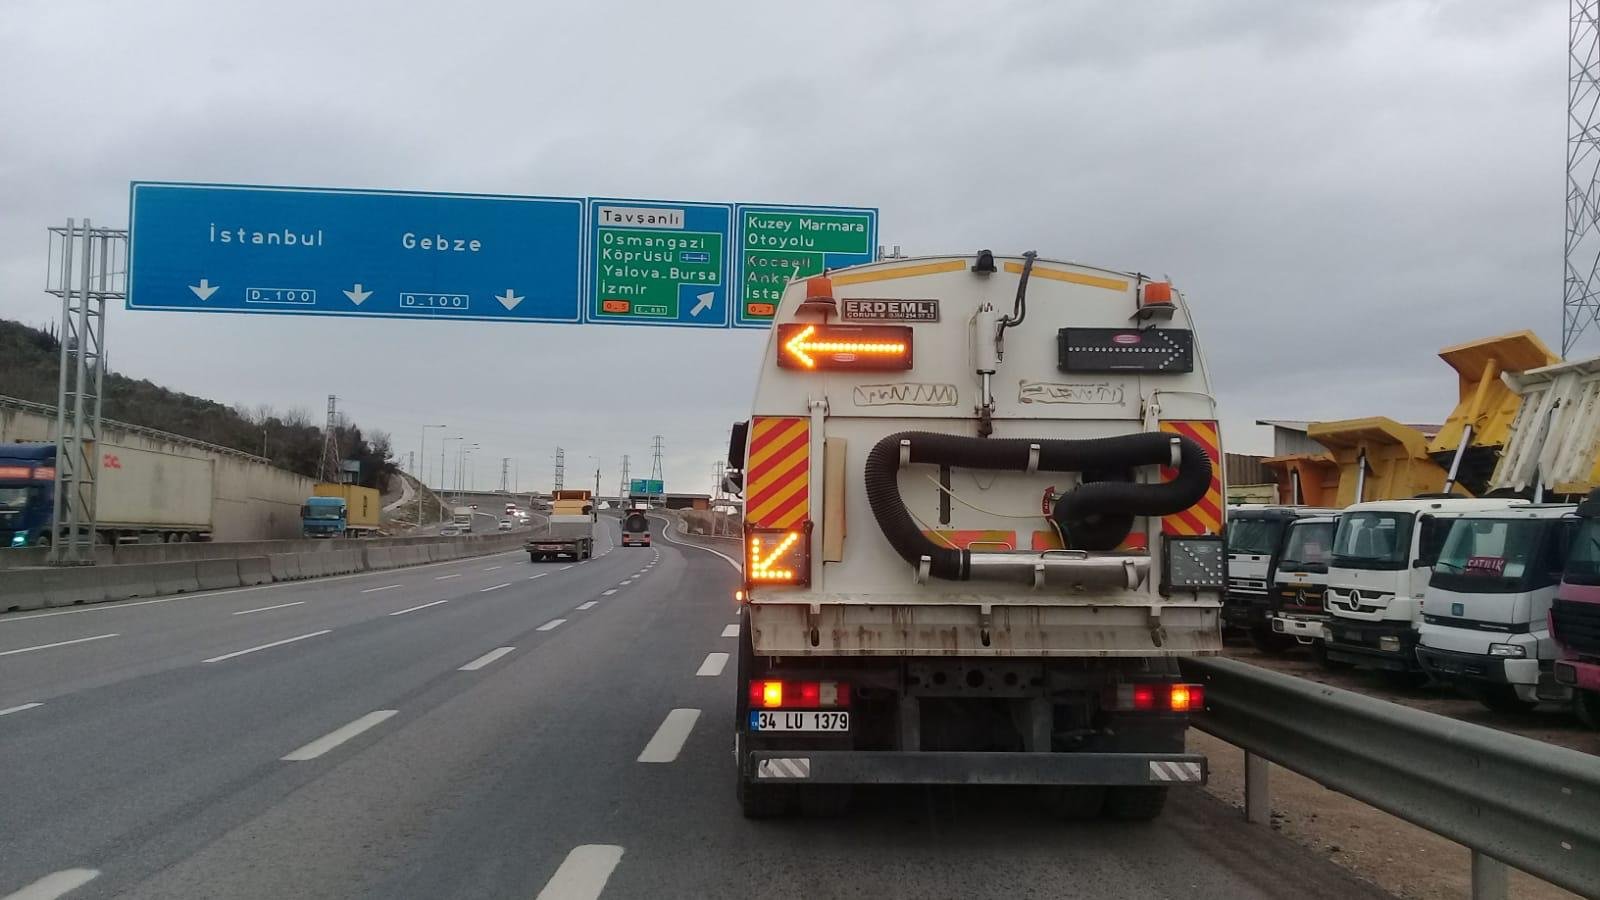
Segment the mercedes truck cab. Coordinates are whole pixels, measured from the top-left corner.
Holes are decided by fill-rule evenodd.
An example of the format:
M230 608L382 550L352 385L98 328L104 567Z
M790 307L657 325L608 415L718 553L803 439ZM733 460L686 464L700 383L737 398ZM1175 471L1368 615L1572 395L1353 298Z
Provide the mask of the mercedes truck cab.
M1337 516L1308 516L1292 520L1286 529L1274 576L1272 594L1269 601L1269 627L1277 643L1271 649L1280 650L1294 644L1310 647L1319 657L1324 653L1327 616L1324 603L1337 520Z
M1241 504L1229 507L1226 533L1228 556L1228 587L1224 603L1224 627L1244 630L1261 650L1276 649L1279 642L1273 640L1269 619L1270 591L1286 531L1290 523L1301 517L1333 514L1334 510L1295 506Z
M1506 712L1527 711L1542 701L1566 702L1571 696L1570 689L1556 683L1553 671L1558 652L1547 621L1578 523L1572 505L1548 505L1462 515L1451 522L1424 595L1417 657L1424 670L1433 678L1479 700L1490 709Z
M1434 562L1445 539L1450 519L1462 514L1501 512L1527 503L1519 500L1440 497L1366 502L1352 505L1340 513L1329 570L1326 605L1329 616L1325 658L1327 662L1408 675L1422 672L1415 653L1422 600Z

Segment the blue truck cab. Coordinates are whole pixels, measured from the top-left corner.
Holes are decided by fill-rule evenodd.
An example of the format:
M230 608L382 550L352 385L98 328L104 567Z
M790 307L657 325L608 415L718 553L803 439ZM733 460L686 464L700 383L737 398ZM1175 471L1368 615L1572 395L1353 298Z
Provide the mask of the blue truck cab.
M0 444L0 548L35 546L49 541L53 503L56 449L55 444Z
M308 498L301 510L303 525L303 536L308 537L326 537L333 538L345 536L347 528L347 509L345 499L338 497L313 496Z

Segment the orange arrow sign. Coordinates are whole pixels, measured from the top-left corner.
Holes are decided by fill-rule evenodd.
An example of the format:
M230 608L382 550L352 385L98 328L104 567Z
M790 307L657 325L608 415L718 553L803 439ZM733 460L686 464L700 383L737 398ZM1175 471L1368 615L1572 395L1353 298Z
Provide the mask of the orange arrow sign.
M807 369L815 368L817 363L811 354L828 355L848 355L852 358L859 357L877 357L904 356L908 345L903 341L839 340L812 340L817 333L816 325L808 325L795 333L784 345L785 352Z

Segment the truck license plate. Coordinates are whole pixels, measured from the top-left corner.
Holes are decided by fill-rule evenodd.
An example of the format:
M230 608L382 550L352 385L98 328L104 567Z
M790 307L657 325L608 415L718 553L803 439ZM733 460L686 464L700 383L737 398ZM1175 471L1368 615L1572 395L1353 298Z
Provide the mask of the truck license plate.
M804 711L751 711L751 728L755 731L841 732L849 732L849 712Z

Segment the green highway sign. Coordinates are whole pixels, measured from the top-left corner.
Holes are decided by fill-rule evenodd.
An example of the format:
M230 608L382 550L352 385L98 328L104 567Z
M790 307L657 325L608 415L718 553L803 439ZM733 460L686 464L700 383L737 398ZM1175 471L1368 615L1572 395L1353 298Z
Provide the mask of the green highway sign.
M769 327L787 282L833 269L874 260L877 246L877 210L862 208L737 205L736 209L738 254L736 280L740 290L734 308L735 327Z
M726 204L590 199L588 232L589 280L587 321L726 328L729 324L728 286L731 280L728 248L732 225L732 207Z

